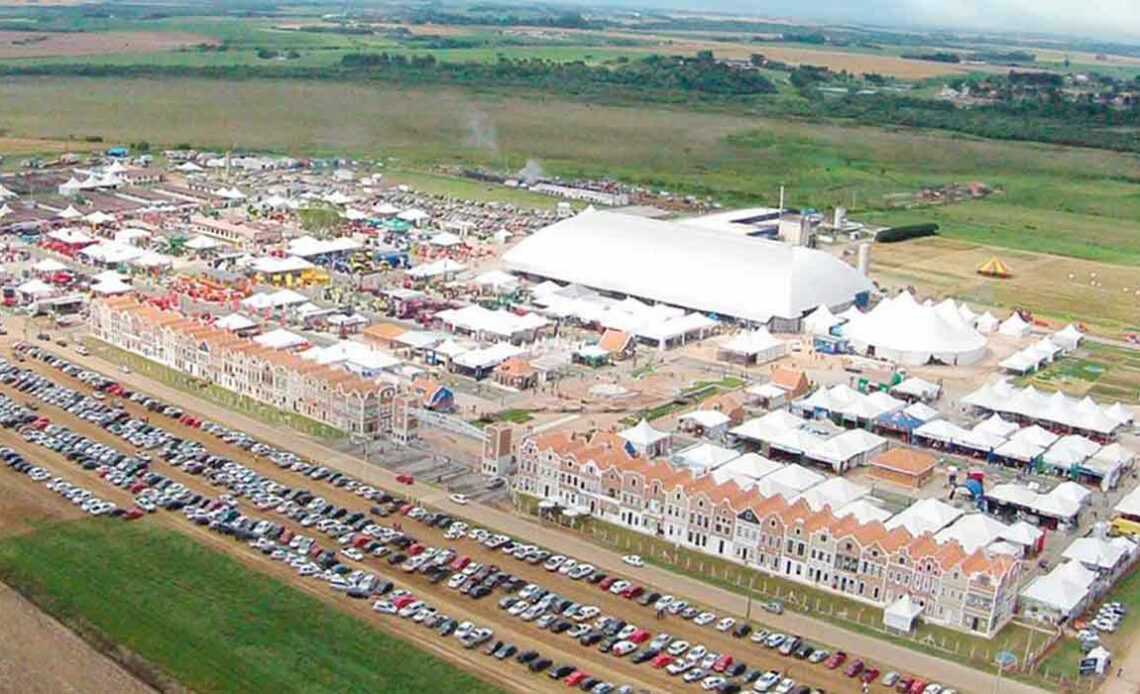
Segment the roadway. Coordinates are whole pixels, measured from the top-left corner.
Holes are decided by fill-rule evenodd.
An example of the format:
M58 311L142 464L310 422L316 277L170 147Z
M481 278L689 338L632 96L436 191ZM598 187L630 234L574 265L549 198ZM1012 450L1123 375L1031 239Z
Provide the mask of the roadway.
M593 564L610 573L630 573L618 554L589 541L525 517L478 504L458 505L449 500L447 492L419 482L410 487L397 482L395 473L329 447L287 428L270 425L235 412L226 412L226 425L238 428L263 441L334 468L374 486L409 496L431 507L568 556L588 557ZM884 664L885 668L920 675L967 692L993 692L995 675L859 633L802 614L787 612L779 616L764 613L761 619L751 618L769 629L798 634L809 641L829 645L842 644L843 650ZM720 614L744 618L749 604L745 596L649 565L635 572L634 578L660 591L694 600ZM204 418L217 419L217 405L135 373L120 373L104 361L93 356L84 357L54 344L37 341L39 345L91 370L103 372L131 388L147 392ZM1008 694L1044 694L1044 689L1002 678L999 691ZM10 333L22 335L21 318L9 318ZM14 341L6 336L0 344Z

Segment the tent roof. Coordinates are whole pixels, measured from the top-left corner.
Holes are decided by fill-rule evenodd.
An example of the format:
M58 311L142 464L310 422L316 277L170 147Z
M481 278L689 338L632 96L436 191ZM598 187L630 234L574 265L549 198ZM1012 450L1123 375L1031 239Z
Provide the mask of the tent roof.
M669 433L660 431L656 429L643 417L636 425L628 429L619 432L619 436L629 442L636 447L647 447L670 437Z
M948 312L919 304L909 292L903 292L893 298L884 299L869 313L844 326L844 336L861 349L873 346L877 352L907 363L924 363L932 358L972 361L981 357L986 349L986 339L973 328L963 323L955 310L951 319Z
M611 212L589 210L569 219L560 221L527 237L503 256L507 269L699 310L764 322L775 316L793 319L820 305L841 305L850 303L856 294L871 291L871 283L854 268L832 255L806 248Z

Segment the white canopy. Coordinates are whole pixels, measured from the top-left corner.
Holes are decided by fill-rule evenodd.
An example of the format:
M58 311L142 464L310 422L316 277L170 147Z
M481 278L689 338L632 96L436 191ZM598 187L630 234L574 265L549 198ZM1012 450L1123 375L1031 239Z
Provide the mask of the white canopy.
M42 297L54 293L54 288L50 285L38 279L33 279L20 284L17 288L17 292L34 297Z
M744 355L755 359L757 363L765 363L779 358L786 353L786 344L772 336L768 330L763 327L754 331L739 333L720 345L721 350L735 354Z
M909 594L904 594L884 610L883 615L884 626L906 633L912 631L914 620L921 615L924 607L912 600Z
M804 426L805 420L792 414L785 410L776 410L757 418L749 419L740 425L731 429L730 434L745 439L760 442L767 442L788 431L797 430Z
M918 377L909 377L890 389L892 393L928 400L937 398L941 391L941 387Z
M1101 571L1110 571L1116 568L1119 564L1136 551L1136 545L1131 540L1121 537L1107 539L1096 537L1084 537L1075 539L1064 552L1062 556L1066 559L1077 561L1089 568Z
M1024 337L1030 335L1031 325L1023 319L1019 313L1015 312L1001 324L998 331L1003 335L1013 337Z
M1070 561L1060 564L1047 574L1034 579L1026 589L1020 593L1023 599L1040 603L1053 609L1065 616L1072 616L1073 611L1084 603L1097 579L1097 574L1084 567L1080 562Z
M60 272L68 270L68 266L65 264L53 258L45 258L33 264L32 269L37 272L50 273Z
M184 245L187 249L199 251L217 248L220 244L220 242L205 236L199 235L188 240Z
M653 446L659 442L667 439L671 436L666 432L659 431L650 425L646 419L642 418L635 426L621 431L618 435L639 450L644 450Z
M804 331L813 335L828 335L832 327L842 322L838 317L836 317L826 305L821 305L803 320L804 327Z
M921 365L935 360L949 364L969 365L979 361L985 356L986 340L980 333L962 322L958 314L919 304L909 292L903 292L893 298L884 299L869 313L844 325L844 334L859 352L873 352L875 356L902 364Z
M1068 324L1064 329L1055 333L1051 336L1052 341L1059 346L1067 350L1077 349L1083 337L1083 333L1072 324Z
M447 258L443 258L432 262L416 266L407 271L408 275L414 278L432 278L445 275L454 274L465 270L467 266L457 261Z
M257 327L258 323L238 313L231 313L215 321L214 326L220 329L232 331L237 331L246 330Z
M1102 408L1090 399L1078 401L1059 392L1045 394L1029 385L1021 390L1004 380L985 385L962 399L963 403L985 410L1022 416L1029 419L1059 424L1075 429L1105 434L1111 433L1120 425L1119 421L1108 415L1107 408Z
M983 334L991 334L997 331L1000 324L999 320L988 311L977 318L975 322L975 326L978 331Z
M308 343L308 339L284 329L277 329L257 336L253 338L254 342L271 349L290 349L304 345Z

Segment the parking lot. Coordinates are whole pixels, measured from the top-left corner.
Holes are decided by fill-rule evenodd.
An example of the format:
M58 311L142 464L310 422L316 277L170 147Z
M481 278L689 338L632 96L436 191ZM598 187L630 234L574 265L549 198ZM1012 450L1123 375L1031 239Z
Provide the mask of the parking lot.
M520 579L540 585L579 605L596 607L602 613L658 634L665 632L690 644L689 650L727 654L763 675L768 669L829 691L859 691L859 684L841 674L845 667L830 670L753 643L750 637L739 637L671 615L659 621L654 610L597 587L586 580L575 581L565 575L525 561L506 560L501 553L476 542L471 538L444 540L442 529L424 526L406 518L397 522L418 535L421 542L487 566L509 564L503 568ZM370 571L420 595L417 599L456 618L488 625L496 632L492 640L508 641L521 651L529 642L531 650L549 654L554 666L569 661L586 673L612 683L672 690L682 687L679 677L674 679L649 663L633 665L634 653L622 660L575 643L565 636L565 645L551 652L552 635L540 632L535 625L505 614L497 608L494 601L475 601L457 596L443 581L435 585L417 575L410 576L384 561L367 559L364 563ZM226 456L267 478L295 484L298 474L284 471L274 463L222 441L202 430L164 417L156 423L178 435L200 443L212 454ZM323 484L319 493L329 502L344 508L367 509L367 503L354 490ZM168 476L198 493L212 491L202 478L171 467ZM272 519L286 529L299 534L313 533L295 521L253 511L249 518ZM97 440L116 439L105 430L76 418L72 426ZM120 403L127 414L133 417L156 416L142 405L125 400ZM50 368L31 359L22 365L42 372ZM73 416L58 412L58 421L66 421ZM168 473L162 463L156 463L156 469ZM553 628L558 620L554 619L546 625ZM55 373L56 380L68 381Z

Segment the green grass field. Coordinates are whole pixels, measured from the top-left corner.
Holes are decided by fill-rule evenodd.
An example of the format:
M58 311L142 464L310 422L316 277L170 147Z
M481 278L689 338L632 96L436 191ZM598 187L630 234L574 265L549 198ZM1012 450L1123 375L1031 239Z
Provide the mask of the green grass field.
M78 139L96 135L111 141L187 142L204 147L255 148L286 152L396 158L403 168L424 168L441 163L470 163L513 172L535 157L550 172L563 175L608 176L673 190L712 195L729 204L775 204L780 184L786 185L789 204L826 210L839 203L872 221L890 224L932 219L943 224L946 236L1002 246L1050 251L1096 260L1132 264L1140 261L1140 194L1136 181L1137 156L1118 153L982 140L933 133L852 127L655 107L604 106L551 99L474 93L457 89L414 89L375 84L273 80L240 81L52 78L0 80L0 98L6 106L0 125L12 135ZM904 211L887 210L893 195L945 183L981 180L1004 191L990 200L947 207Z
M63 622L96 633L135 652L192 690L206 692L392 692L457 691L477 693L498 691L494 687L283 584L255 572L180 535L142 523L95 521L49 526L29 534L0 541L0 576Z

